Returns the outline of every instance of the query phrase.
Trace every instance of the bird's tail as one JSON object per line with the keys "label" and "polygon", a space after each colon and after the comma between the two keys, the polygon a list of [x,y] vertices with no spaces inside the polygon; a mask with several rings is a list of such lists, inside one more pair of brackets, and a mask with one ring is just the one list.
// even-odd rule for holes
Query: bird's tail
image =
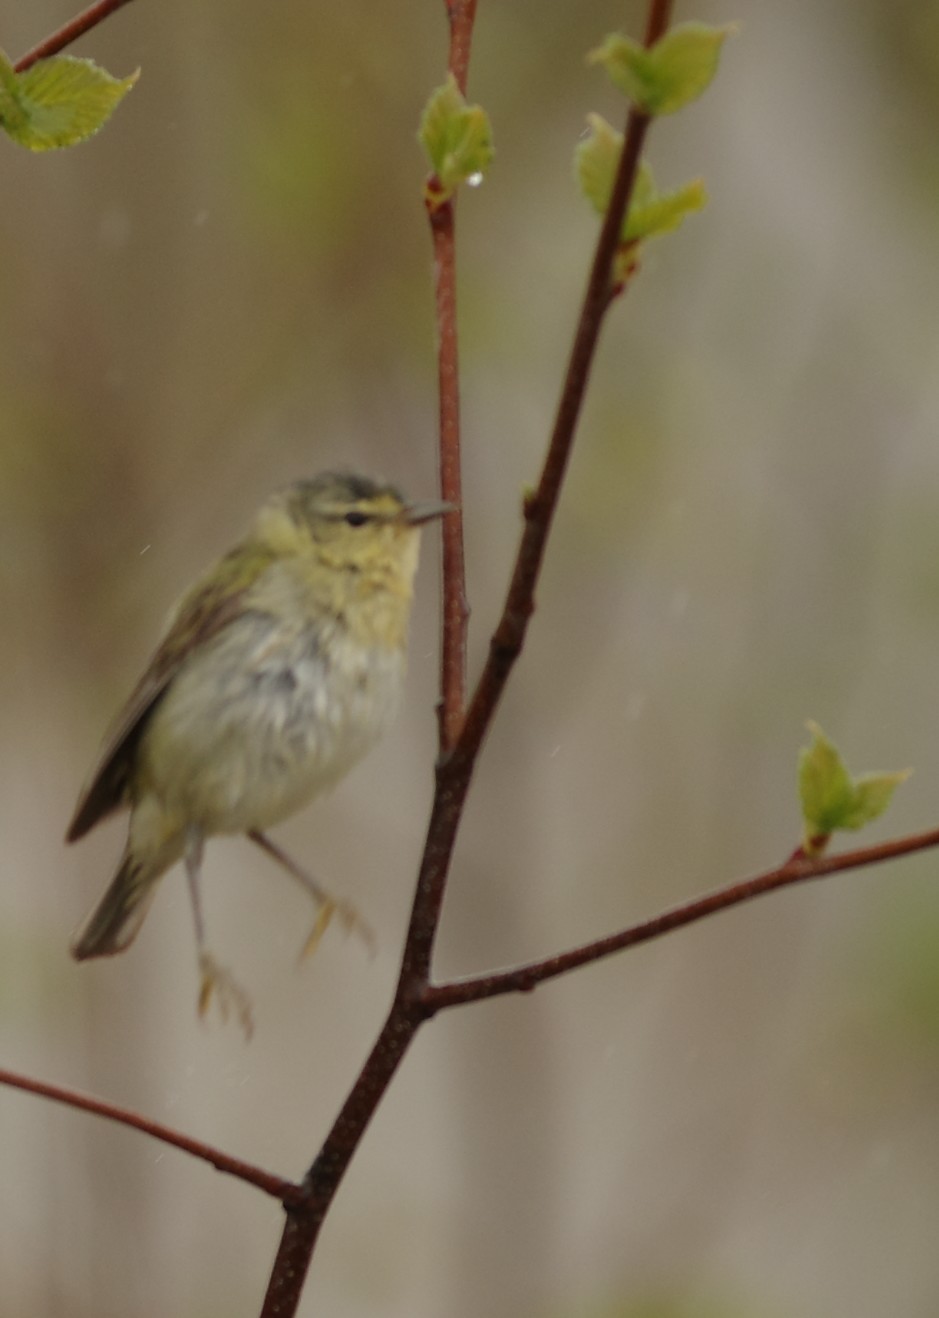
{"label": "bird's tail", "polygon": [[146,866],[132,856],[129,849],[125,853],[117,872],[103,897],[88,917],[71,944],[71,950],[74,957],[79,960],[114,954],[123,951],[133,941],[143,922],[156,888],[156,881],[162,870],[154,874],[152,866]]}

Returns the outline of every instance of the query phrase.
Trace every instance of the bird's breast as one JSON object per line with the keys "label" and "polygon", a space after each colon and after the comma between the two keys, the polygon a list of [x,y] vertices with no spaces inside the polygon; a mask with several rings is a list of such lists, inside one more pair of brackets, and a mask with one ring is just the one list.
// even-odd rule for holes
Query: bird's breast
{"label": "bird's breast", "polygon": [[169,810],[210,833],[266,829],[298,810],[314,796],[335,784],[387,729],[398,707],[405,667],[404,648],[362,643],[337,619],[314,627],[283,623],[246,614],[182,667],[156,708],[141,743],[141,779]]}

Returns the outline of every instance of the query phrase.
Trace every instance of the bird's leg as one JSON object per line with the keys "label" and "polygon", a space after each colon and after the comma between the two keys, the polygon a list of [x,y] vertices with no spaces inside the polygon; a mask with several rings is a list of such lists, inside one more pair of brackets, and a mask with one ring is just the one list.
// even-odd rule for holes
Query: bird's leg
{"label": "bird's leg", "polygon": [[370,954],[374,955],[376,948],[376,940],[372,929],[351,903],[338,900],[313,877],[304,870],[284,851],[259,830],[250,830],[246,835],[297,880],[312,897],[318,908],[317,916],[312,930],[301,951],[301,960],[315,951],[334,914],[338,915],[346,931],[357,933],[365,944]]}
{"label": "bird's leg", "polygon": [[191,828],[188,834],[184,857],[194,921],[200,979],[198,1010],[200,1017],[204,1017],[215,993],[223,1020],[227,1020],[229,1009],[233,1009],[246,1035],[249,1039],[253,1031],[253,1021],[250,1001],[243,989],[225,968],[218,964],[206,947],[200,883],[201,866],[204,847],[204,838],[201,829]]}
{"label": "bird's leg", "polygon": [[192,828],[187,835],[184,857],[191,903],[193,912],[196,941],[200,959],[203,953],[205,945],[205,934],[200,885],[200,874],[204,848],[204,839],[201,830]]}

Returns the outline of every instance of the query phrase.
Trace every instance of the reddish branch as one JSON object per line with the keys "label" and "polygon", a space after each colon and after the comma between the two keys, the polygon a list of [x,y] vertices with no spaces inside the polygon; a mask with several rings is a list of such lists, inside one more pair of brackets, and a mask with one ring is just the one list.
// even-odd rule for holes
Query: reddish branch
{"label": "reddish branch", "polygon": [[429,211],[433,246],[437,336],[439,415],[439,460],[441,495],[456,509],[444,517],[442,525],[442,567],[443,583],[440,700],[438,710],[440,751],[445,754],[452,748],[461,729],[465,712],[467,631],[469,612],[466,594],[462,502],[459,377],[456,298],[455,223],[453,199]]}
{"label": "reddish branch", "polygon": [[[458,335],[457,330],[455,216],[454,199],[448,199],[444,204],[428,206],[434,253],[435,304],[437,335],[439,415],[439,459],[441,494],[457,510],[445,517],[442,528],[442,565],[443,587],[441,659],[441,693],[439,707],[439,742],[441,753],[450,752],[460,732],[465,712],[466,688],[466,655],[469,609],[466,596],[462,499]],[[448,67],[465,95],[477,0],[447,0],[450,35]]]}
{"label": "reddish branch", "polygon": [[448,67],[455,77],[461,92],[466,93],[469,63],[477,0],[446,0],[450,34]]}
{"label": "reddish branch", "polygon": [[421,996],[428,1013],[513,992],[528,992],[543,983],[584,965],[653,939],[769,892],[796,884],[898,858],[939,845],[939,828],[834,856],[807,857],[799,849],[784,865],[729,885],[679,905],[637,924],[556,955],[497,972],[427,986]]}
{"label": "reddish branch", "polygon": [[26,1091],[76,1109],[86,1111],[132,1128],[207,1162],[220,1171],[229,1174],[258,1188],[287,1204],[302,1201],[301,1187],[223,1152],[207,1144],[129,1110],[72,1089],[36,1080],[5,1069],[0,1069],[0,1084]]}
{"label": "reddish branch", "polygon": [[38,61],[55,55],[119,9],[132,1],[130,0],[98,0],[45,39],[19,59],[14,66],[16,72],[23,72]]}

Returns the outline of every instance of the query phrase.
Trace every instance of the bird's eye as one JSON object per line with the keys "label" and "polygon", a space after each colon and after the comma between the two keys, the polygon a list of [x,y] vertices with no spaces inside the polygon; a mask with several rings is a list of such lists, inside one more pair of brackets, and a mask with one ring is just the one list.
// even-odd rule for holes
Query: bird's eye
{"label": "bird's eye", "polygon": [[345,520],[347,524],[354,527],[358,527],[364,525],[369,519],[367,514],[361,511],[351,510],[345,514]]}

